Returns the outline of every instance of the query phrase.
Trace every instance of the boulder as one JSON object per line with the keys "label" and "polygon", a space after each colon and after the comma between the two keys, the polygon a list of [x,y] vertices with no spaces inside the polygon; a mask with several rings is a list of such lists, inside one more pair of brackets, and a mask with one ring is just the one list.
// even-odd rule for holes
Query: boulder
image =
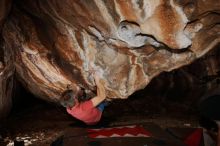
{"label": "boulder", "polygon": [[80,88],[84,88],[91,97],[95,93],[94,73],[98,74],[104,80],[108,98],[113,99],[117,98],[124,99],[128,98],[131,94],[138,90],[145,88],[153,78],[162,72],[168,72],[186,65],[203,56],[218,45],[220,40],[220,0],[143,0],[85,0],[71,1],[49,0],[20,0],[14,2],[9,16],[4,24],[3,31],[4,46],[6,50],[12,50],[13,61],[16,69],[16,73],[25,87],[35,95],[45,100],[56,102],[60,100],[62,93],[71,88],[75,93]]}

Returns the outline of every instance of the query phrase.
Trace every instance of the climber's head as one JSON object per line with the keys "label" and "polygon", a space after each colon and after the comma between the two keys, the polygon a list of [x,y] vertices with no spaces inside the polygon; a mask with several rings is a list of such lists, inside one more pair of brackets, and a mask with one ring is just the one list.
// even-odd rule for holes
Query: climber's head
{"label": "climber's head", "polygon": [[76,97],[78,97],[75,95],[77,94],[72,91],[74,90],[66,90],[62,95],[61,99],[60,97],[60,102],[62,106],[69,108],[74,107],[72,106],[76,106],[75,105],[78,100]]}

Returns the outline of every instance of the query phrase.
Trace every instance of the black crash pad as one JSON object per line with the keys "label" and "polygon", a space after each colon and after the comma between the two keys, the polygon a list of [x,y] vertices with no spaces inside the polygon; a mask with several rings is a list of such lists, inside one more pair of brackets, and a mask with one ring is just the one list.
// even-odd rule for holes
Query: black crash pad
{"label": "black crash pad", "polygon": [[[146,124],[137,125],[135,126],[142,127],[143,127],[146,131],[150,133],[149,137],[115,137],[95,138],[91,138],[89,131],[92,129],[90,128],[71,128],[69,129],[61,136],[55,141],[50,145],[53,146],[186,146],[179,140],[174,138],[158,126],[152,123],[144,123]],[[103,130],[103,128],[96,128],[97,131]],[[119,127],[110,127],[111,129],[117,128]],[[129,126],[133,126],[131,125],[126,125],[124,127]],[[119,126],[121,127],[123,128],[123,126]],[[106,130],[104,127],[104,131]]]}

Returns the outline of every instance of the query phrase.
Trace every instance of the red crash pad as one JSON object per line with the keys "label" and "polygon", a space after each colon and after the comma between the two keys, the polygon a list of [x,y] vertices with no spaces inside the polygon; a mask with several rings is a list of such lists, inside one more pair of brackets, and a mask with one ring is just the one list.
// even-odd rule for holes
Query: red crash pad
{"label": "red crash pad", "polygon": [[143,126],[137,125],[133,125],[129,126],[125,126],[119,127],[107,128],[93,129],[89,129],[87,130],[89,134],[87,135],[91,138],[101,138],[118,137],[150,137],[152,135],[149,131],[145,130]]}
{"label": "red crash pad", "polygon": [[200,145],[202,138],[203,133],[203,129],[199,128],[195,130],[184,140],[184,143],[188,146],[200,146]]}

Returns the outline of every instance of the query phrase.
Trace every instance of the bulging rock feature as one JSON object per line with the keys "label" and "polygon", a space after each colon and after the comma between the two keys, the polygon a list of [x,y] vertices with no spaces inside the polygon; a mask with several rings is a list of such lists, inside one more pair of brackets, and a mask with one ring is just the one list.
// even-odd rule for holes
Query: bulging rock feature
{"label": "bulging rock feature", "polygon": [[39,97],[46,100],[57,102],[65,90],[70,89],[76,92],[79,88],[83,88],[87,90],[90,96],[94,95],[95,87],[93,73],[96,72],[104,80],[108,98],[126,98],[137,90],[142,89],[156,76],[160,73],[165,71],[169,71],[191,63],[196,59],[202,56],[210,50],[218,45],[219,41],[219,22],[220,0],[195,1],[185,0],[181,1],[171,0],[87,0],[80,1],[40,0],[20,0],[14,2],[10,15],[4,24],[3,31],[3,37],[5,45],[12,51],[15,68],[20,80],[26,88]]}
{"label": "bulging rock feature", "polygon": [[149,44],[147,45],[152,45],[156,47],[160,47],[161,46],[160,43],[155,41],[152,37],[141,34],[140,26],[137,25],[137,24],[130,22],[129,22],[124,21],[119,24],[118,31],[119,39],[125,42],[131,47],[139,47]]}

